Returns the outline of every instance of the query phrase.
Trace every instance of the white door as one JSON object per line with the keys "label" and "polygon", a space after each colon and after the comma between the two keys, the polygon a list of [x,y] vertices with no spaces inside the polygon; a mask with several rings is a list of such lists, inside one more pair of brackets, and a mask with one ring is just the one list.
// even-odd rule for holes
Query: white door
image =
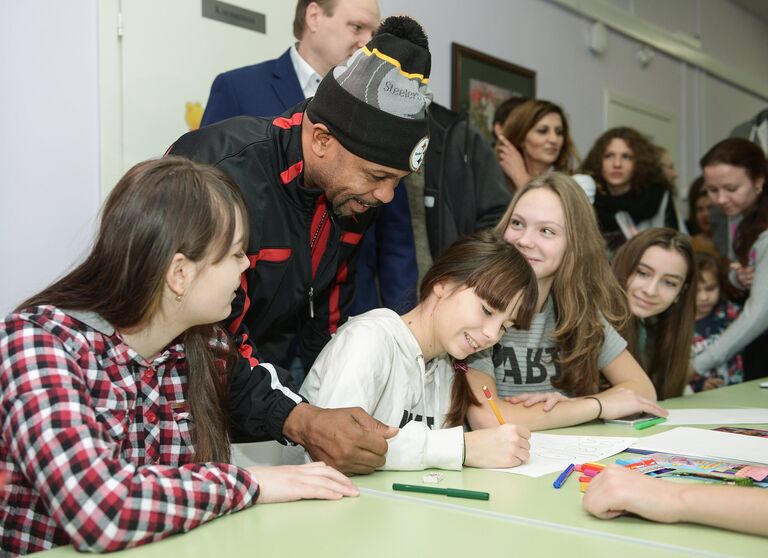
{"label": "white door", "polygon": [[677,162],[678,144],[677,120],[674,114],[621,93],[610,90],[605,90],[605,129],[621,126],[626,126],[636,129],[650,138],[653,143],[667,149],[673,160]]}
{"label": "white door", "polygon": [[[648,136],[653,144],[666,148],[676,167],[680,168],[678,153],[679,140],[677,119],[675,114],[653,106],[624,94],[606,89],[604,98],[605,122],[605,129],[621,126],[627,126],[635,129]],[[675,208],[678,216],[678,220],[682,226],[681,209],[685,207],[687,196],[687,190],[678,186],[676,190]]]}
{"label": "white door", "polygon": [[101,0],[99,4],[100,62],[101,183],[103,192],[109,191],[126,170],[137,162],[162,155],[175,140],[189,129],[187,118],[199,122],[214,76],[224,71],[278,57],[295,41],[291,30],[296,2],[263,0],[228,0],[229,4],[264,14],[266,18],[266,34],[203,17],[203,0]]}

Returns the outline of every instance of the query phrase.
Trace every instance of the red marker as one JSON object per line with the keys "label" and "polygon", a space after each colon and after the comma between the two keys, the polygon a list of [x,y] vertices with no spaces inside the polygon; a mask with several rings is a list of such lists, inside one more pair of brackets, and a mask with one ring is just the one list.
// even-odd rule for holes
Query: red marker
{"label": "red marker", "polygon": [[652,465],[655,465],[656,463],[654,459],[647,459],[645,460],[636,462],[626,465],[627,468],[631,469],[635,469]]}

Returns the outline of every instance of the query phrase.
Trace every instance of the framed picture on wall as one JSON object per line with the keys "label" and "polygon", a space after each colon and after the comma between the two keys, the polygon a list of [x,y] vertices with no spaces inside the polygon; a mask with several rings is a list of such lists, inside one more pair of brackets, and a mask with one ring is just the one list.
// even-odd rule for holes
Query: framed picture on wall
{"label": "framed picture on wall", "polygon": [[471,123],[485,135],[488,139],[492,141],[492,122],[495,111],[499,104],[511,97],[535,98],[536,86],[536,72],[456,43],[452,43],[452,110],[461,113],[466,112]]}

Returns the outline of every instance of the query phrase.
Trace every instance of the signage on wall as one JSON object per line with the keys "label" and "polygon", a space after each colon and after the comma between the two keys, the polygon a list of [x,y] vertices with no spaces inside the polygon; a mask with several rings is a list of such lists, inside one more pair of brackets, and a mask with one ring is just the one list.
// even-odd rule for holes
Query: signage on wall
{"label": "signage on wall", "polygon": [[262,33],[266,33],[266,18],[265,14],[250,10],[237,6],[216,0],[202,0],[202,16],[208,18],[254,31]]}

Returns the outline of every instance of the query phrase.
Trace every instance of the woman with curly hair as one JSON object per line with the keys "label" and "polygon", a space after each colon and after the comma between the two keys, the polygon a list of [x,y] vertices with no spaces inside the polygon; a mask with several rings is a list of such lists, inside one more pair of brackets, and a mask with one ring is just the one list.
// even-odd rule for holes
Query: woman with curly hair
{"label": "woman with curly hair", "polygon": [[[556,104],[545,100],[528,100],[513,108],[502,125],[496,124],[494,130],[497,137],[496,151],[502,168],[513,191],[520,189],[532,179],[549,170],[553,170],[572,175],[578,163],[576,151],[570,134],[568,121],[562,108]],[[574,178],[592,202],[595,194],[595,184],[593,179],[586,175],[575,175]]]}
{"label": "woman with curly hair", "polygon": [[617,127],[604,132],[595,142],[580,169],[593,177],[597,185],[594,205],[600,227],[609,250],[613,252],[638,232],[653,227],[666,227],[680,229],[671,193],[673,189],[663,172],[657,149],[649,140],[636,130],[628,127]]}

